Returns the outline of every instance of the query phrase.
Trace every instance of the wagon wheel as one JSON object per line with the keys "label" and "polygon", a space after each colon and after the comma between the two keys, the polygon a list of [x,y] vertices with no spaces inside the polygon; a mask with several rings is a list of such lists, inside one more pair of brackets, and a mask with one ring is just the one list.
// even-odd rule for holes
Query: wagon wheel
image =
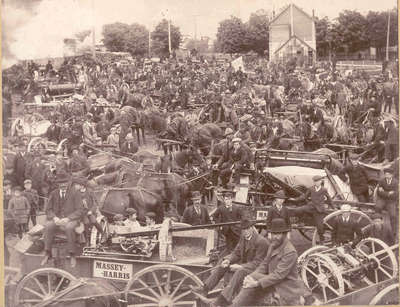
{"label": "wagon wheel", "polygon": [[[332,223],[336,217],[341,215],[345,212],[341,210],[340,210],[333,212],[326,216],[323,221],[325,227],[324,238],[324,245],[330,246],[332,245],[331,236],[332,227]],[[372,222],[369,216],[362,212],[354,209],[352,209],[351,212],[350,219],[351,219],[358,222],[361,227],[364,227]],[[318,236],[317,229],[315,229],[314,232],[312,241],[312,245],[315,246],[316,245]]]}
{"label": "wagon wheel", "polygon": [[35,137],[31,139],[28,145],[27,151],[30,152],[31,152],[36,149],[37,149],[38,146],[41,145],[43,146],[43,149],[47,149],[47,142],[44,138],[40,137]]}
{"label": "wagon wheel", "polygon": [[309,256],[306,258],[301,267],[301,277],[305,284],[316,297],[324,303],[328,302],[330,300],[343,296],[345,288],[343,278],[339,268],[335,263],[328,255],[318,253]]}
{"label": "wagon wheel", "polygon": [[51,299],[65,291],[72,286],[77,279],[73,275],[66,271],[54,268],[43,268],[34,271],[25,276],[18,284],[14,297],[14,306],[23,307],[43,306],[47,306],[46,301]]}
{"label": "wagon wheel", "polygon": [[61,140],[57,147],[57,152],[62,151],[64,152],[65,150],[68,146],[68,139],[66,138],[62,140]]}
{"label": "wagon wheel", "polygon": [[372,306],[375,305],[398,305],[399,301],[399,285],[400,284],[396,283],[385,288],[381,291],[372,299],[368,305]]}
{"label": "wagon wheel", "polygon": [[373,264],[366,274],[366,278],[371,282],[376,284],[385,280],[393,278],[397,276],[398,272],[398,266],[397,259],[395,255],[388,245],[384,242],[378,239],[374,238],[366,238],[357,244],[356,249],[357,254],[362,258]]}
{"label": "wagon wheel", "polygon": [[136,273],[129,281],[125,289],[125,297],[128,307],[137,307],[141,306],[152,307],[196,306],[196,300],[193,295],[190,286],[203,286],[202,282],[197,276],[186,269],[174,265],[166,264],[161,264],[150,266]]}
{"label": "wagon wheel", "polygon": [[297,263],[298,261],[298,266],[300,266],[306,261],[309,256],[326,250],[330,248],[329,247],[322,245],[316,245],[304,251],[298,258]]}

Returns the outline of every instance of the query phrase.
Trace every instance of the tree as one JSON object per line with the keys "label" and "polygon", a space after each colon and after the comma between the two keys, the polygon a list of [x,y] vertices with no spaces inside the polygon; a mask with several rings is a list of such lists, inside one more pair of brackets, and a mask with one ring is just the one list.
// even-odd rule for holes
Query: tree
{"label": "tree", "polygon": [[108,24],[103,26],[103,42],[106,47],[109,51],[118,52],[128,52],[134,55],[145,55],[148,51],[148,30],[142,25],[135,23],[131,25],[126,24],[122,23],[114,23],[112,24]]}
{"label": "tree", "polygon": [[78,40],[78,41],[82,42],[93,32],[90,30],[85,30],[80,32],[79,32],[76,34],[75,35]]}
{"label": "tree", "polygon": [[107,50],[114,52],[122,52],[126,51],[127,47],[127,39],[126,34],[129,30],[129,25],[124,23],[116,22],[118,23],[108,24],[104,25],[102,33],[103,35],[103,42]]}
{"label": "tree", "polygon": [[259,55],[263,55],[269,47],[269,20],[267,12],[263,10],[259,10],[256,12],[251,14],[249,20],[246,24],[246,43],[248,50],[252,50],[259,54]]}
{"label": "tree", "polygon": [[367,26],[367,19],[360,13],[356,11],[344,10],[346,11],[341,12],[334,27],[333,31],[339,34],[336,41],[348,48],[349,52],[356,52],[364,49],[369,47],[368,35]]}
{"label": "tree", "polygon": [[208,51],[208,43],[209,39],[207,38],[208,39],[203,39],[199,40],[191,39],[186,43],[186,48],[190,51],[194,49],[199,53],[204,53]]}
{"label": "tree", "polygon": [[126,34],[127,36],[126,51],[130,52],[132,55],[137,56],[144,55],[148,53],[149,41],[148,37],[149,33],[145,26],[135,23],[131,25],[130,26],[128,31]]}
{"label": "tree", "polygon": [[[169,49],[168,26],[168,21],[164,18],[156,27],[154,31],[151,34],[152,42],[151,48],[154,53],[160,55],[165,55],[169,53]],[[172,24],[170,25],[171,31],[171,49],[174,50],[178,49],[182,40],[182,36],[179,27],[175,26]]]}
{"label": "tree", "polygon": [[216,50],[225,53],[238,53],[246,51],[246,38],[247,30],[245,25],[242,20],[236,17],[232,16],[231,17],[220,22],[217,32],[217,38],[215,44]]}
{"label": "tree", "polygon": [[[379,12],[369,11],[366,17],[367,23],[367,30],[370,42],[370,46],[377,48],[377,52],[380,53],[386,46],[387,33],[388,19],[388,12]],[[390,19],[389,44],[390,46],[394,46],[398,44],[398,17],[397,10],[393,10],[389,13],[391,14]]]}

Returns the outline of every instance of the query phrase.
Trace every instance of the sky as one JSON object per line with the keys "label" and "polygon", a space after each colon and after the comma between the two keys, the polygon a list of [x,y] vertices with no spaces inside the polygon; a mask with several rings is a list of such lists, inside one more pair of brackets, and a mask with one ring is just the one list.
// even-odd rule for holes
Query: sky
{"label": "sky", "polygon": [[180,27],[182,34],[194,37],[197,29],[197,37],[206,36],[215,39],[219,22],[233,15],[247,21],[251,13],[261,9],[278,12],[283,7],[290,3],[294,3],[311,15],[313,8],[317,17],[327,16],[331,19],[336,18],[341,10],[357,10],[365,15],[369,10],[376,11],[384,11],[397,6],[397,0],[261,0],[2,0],[2,15],[3,65],[21,59],[39,58],[50,56],[63,56],[63,39],[74,36],[77,32],[91,28],[95,24],[96,41],[101,42],[101,31],[104,24],[116,22],[132,23],[136,22],[144,25],[152,30],[163,17],[169,16],[173,24]]}

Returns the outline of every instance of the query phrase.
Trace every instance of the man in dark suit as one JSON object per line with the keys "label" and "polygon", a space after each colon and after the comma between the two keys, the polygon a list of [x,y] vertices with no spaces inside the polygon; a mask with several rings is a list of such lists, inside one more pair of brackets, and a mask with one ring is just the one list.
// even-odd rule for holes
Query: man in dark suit
{"label": "man in dark suit", "polygon": [[192,199],[193,205],[186,208],[183,213],[182,222],[185,223],[192,225],[202,225],[209,224],[211,223],[208,211],[205,207],[201,205],[201,196],[199,191],[194,191],[192,195]]}
{"label": "man in dark suit", "polygon": [[[345,167],[341,172],[342,175],[347,174],[351,190],[357,197],[359,202],[369,202],[369,194],[368,177],[364,169],[358,162],[354,165],[350,160],[350,164]],[[347,181],[347,178],[343,178],[344,181]]]}
{"label": "man in dark suit", "polygon": [[85,211],[80,192],[75,189],[74,185],[70,184],[68,174],[64,172],[57,174],[56,182],[58,183],[58,188],[51,192],[48,202],[46,205],[45,210],[48,222],[45,227],[44,232],[45,256],[41,264],[45,265],[52,256],[51,252],[53,240],[57,230],[61,230],[65,231],[67,238],[67,245],[68,251],[71,257],[71,267],[75,267],[76,263],[75,253],[76,236],[75,229],[79,224],[81,219],[84,217]]}
{"label": "man in dark suit", "polygon": [[362,233],[361,228],[357,221],[351,219],[351,206],[347,204],[341,205],[342,214],[335,219],[332,224],[332,240],[334,245],[340,245],[348,243],[352,243],[351,247],[354,248],[362,238]]}
{"label": "man in dark suit", "polygon": [[252,306],[260,302],[269,293],[274,292],[279,302],[279,306],[286,305],[300,305],[301,297],[309,296],[309,292],[298,275],[297,262],[298,255],[296,250],[287,237],[290,228],[282,218],[273,219],[271,225],[268,225],[268,230],[271,234],[271,241],[266,256],[257,268],[250,274],[244,278],[243,285],[231,306],[237,307]]}
{"label": "man in dark suit", "polygon": [[[223,204],[217,207],[216,211],[211,215],[212,220],[213,220],[217,223],[233,222],[242,220],[242,211],[238,206],[233,206],[232,202],[233,192],[229,190],[222,190],[221,193],[223,196]],[[223,226],[221,232],[225,237],[226,246],[225,250],[222,254],[230,253],[234,249],[238,242],[240,237],[240,228],[234,225],[230,226]]]}
{"label": "man in dark suit", "polygon": [[393,169],[389,168],[383,170],[385,178],[378,182],[377,191],[376,210],[379,214],[385,209],[388,213],[390,218],[390,222],[392,231],[390,233],[393,235],[390,241],[392,245],[397,237],[398,229],[398,206],[397,208],[398,200],[398,190],[399,184],[397,180],[393,176]]}
{"label": "man in dark suit", "polygon": [[24,184],[25,177],[25,173],[27,161],[27,157],[26,148],[25,144],[23,142],[19,143],[17,149],[17,153],[14,159],[14,175],[16,179],[18,185],[22,187]]}
{"label": "man in dark suit", "polygon": [[[254,223],[244,217],[241,222],[241,237],[237,245],[231,254],[221,259],[216,268],[211,274],[209,278],[204,282],[204,286],[199,288],[192,288],[195,294],[197,294],[202,301],[207,304],[224,305],[229,305],[240,288],[245,277],[247,275],[254,271],[264,258],[268,249],[268,242],[263,236],[259,235],[257,231],[254,227]],[[215,302],[205,297],[209,291],[213,289],[227,272],[235,272],[234,273],[228,284],[220,294]]]}
{"label": "man in dark suit", "polygon": [[269,208],[267,217],[266,226],[271,225],[272,220],[277,218],[281,218],[285,220],[286,224],[290,226],[290,223],[289,212],[287,208],[283,206],[284,201],[285,203],[286,196],[284,191],[283,190],[279,190],[274,194],[274,198],[272,206]]}

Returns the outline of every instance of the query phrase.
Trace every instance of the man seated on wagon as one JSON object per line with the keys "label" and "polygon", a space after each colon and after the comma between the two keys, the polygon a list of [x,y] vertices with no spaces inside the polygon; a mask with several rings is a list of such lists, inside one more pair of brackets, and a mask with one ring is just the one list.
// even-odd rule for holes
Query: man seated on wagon
{"label": "man seated on wagon", "polygon": [[78,146],[73,146],[72,148],[72,152],[69,165],[70,165],[70,169],[73,174],[75,173],[75,174],[79,176],[87,174],[89,170],[89,164],[87,158],[83,155],[79,153],[79,151]]}
{"label": "man seated on wagon", "polygon": [[[349,182],[352,193],[357,197],[358,201],[363,202],[369,202],[370,199],[369,194],[368,177],[364,168],[357,162],[354,165],[349,159],[349,164],[341,171],[340,175],[347,175],[349,179]],[[348,178],[343,178],[345,182]]]}
{"label": "man seated on wagon", "polygon": [[301,305],[301,297],[308,299],[311,295],[298,275],[297,260],[298,257],[296,249],[290,241],[287,235],[290,231],[290,226],[285,223],[284,219],[276,218],[267,226],[271,236],[269,247],[265,257],[257,268],[250,274],[245,277],[243,283],[242,287],[231,305],[235,307],[250,306],[262,303],[266,296],[271,299],[267,300],[271,303],[275,302],[277,306],[290,305]]}
{"label": "man seated on wagon", "polygon": [[307,204],[296,208],[293,208],[292,211],[295,215],[301,215],[305,213],[313,216],[314,221],[319,237],[321,244],[324,240],[324,227],[323,220],[325,216],[326,212],[326,205],[332,206],[332,202],[331,198],[326,189],[322,186],[323,181],[323,177],[318,175],[313,176],[314,186],[310,187],[305,194],[297,198],[290,199],[295,202],[304,201],[308,202]]}
{"label": "man seated on wagon", "polygon": [[193,205],[185,208],[182,219],[182,222],[185,223],[192,225],[202,225],[209,224],[211,223],[209,215],[207,208],[201,205],[201,196],[199,191],[194,191],[192,194],[192,199]]}
{"label": "man seated on wagon", "polygon": [[[254,226],[254,223],[247,219],[243,218],[240,225],[241,231],[240,239],[234,250],[228,255],[221,259],[211,274],[204,283],[203,287],[192,287],[192,291],[199,296],[202,301],[207,304],[219,305],[226,306],[230,304],[240,288],[244,278],[258,267],[266,255],[269,243],[265,238],[258,233]],[[229,283],[220,294],[217,298],[216,301],[206,298],[208,292],[214,289],[220,281],[229,272]],[[231,275],[233,271],[233,276]]]}
{"label": "man seated on wagon", "polygon": [[71,267],[75,267],[76,263],[76,234],[75,229],[79,224],[85,213],[84,205],[83,204],[81,194],[70,182],[68,174],[64,172],[57,174],[57,180],[58,188],[51,192],[45,210],[48,223],[45,226],[44,232],[45,256],[40,265],[45,265],[52,256],[52,246],[57,230],[61,230],[65,231],[67,238],[67,249],[71,259]]}
{"label": "man seated on wagon", "polygon": [[269,209],[268,211],[266,225],[271,225],[273,219],[280,218],[284,219],[286,224],[290,226],[291,224],[289,214],[289,210],[284,206],[283,205],[285,201],[287,198],[285,193],[283,190],[279,190],[273,195],[274,199],[272,205]]}
{"label": "man seated on wagon", "polygon": [[86,119],[82,126],[83,134],[83,142],[92,146],[93,146],[100,142],[101,138],[97,136],[96,130],[95,129],[95,125],[93,121],[93,116],[90,112],[86,115]]}
{"label": "man seated on wagon", "polygon": [[356,245],[360,242],[362,238],[362,234],[361,227],[357,221],[350,219],[351,215],[351,206],[347,204],[341,205],[341,211],[343,211],[342,215],[338,216],[331,225],[332,227],[332,241],[334,245],[341,245],[346,244],[352,242],[351,247],[354,249]]}

